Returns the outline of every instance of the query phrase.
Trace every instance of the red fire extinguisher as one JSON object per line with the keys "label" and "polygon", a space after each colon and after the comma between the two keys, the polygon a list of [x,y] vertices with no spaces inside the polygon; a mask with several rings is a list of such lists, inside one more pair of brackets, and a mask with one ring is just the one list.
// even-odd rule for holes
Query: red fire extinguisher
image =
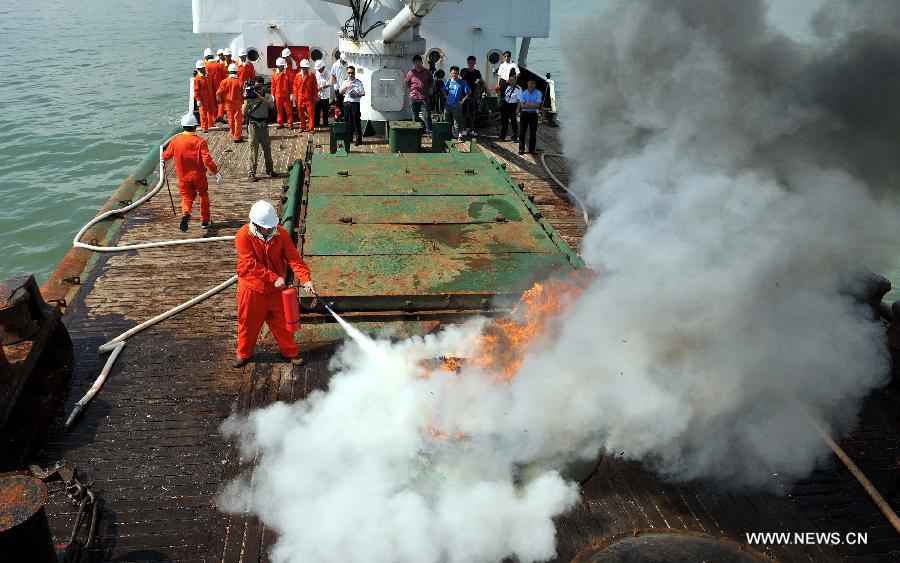
{"label": "red fire extinguisher", "polygon": [[287,330],[292,331],[299,331],[301,327],[299,304],[297,291],[292,285],[282,291],[282,299]]}

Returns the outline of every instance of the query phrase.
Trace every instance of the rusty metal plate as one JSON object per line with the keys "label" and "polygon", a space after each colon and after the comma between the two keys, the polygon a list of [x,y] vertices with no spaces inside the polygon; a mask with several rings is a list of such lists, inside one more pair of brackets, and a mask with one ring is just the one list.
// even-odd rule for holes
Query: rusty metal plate
{"label": "rusty metal plate", "polygon": [[557,249],[546,233],[534,222],[509,222],[505,223],[411,224],[311,224],[306,231],[308,242],[303,245],[304,254],[310,256],[335,255],[440,254],[503,253],[536,253],[553,254]]}
{"label": "rusty metal plate", "polygon": [[391,296],[436,295],[455,293],[486,294],[518,294],[539,277],[547,276],[556,268],[572,269],[564,254],[534,254],[530,253],[500,254],[476,254],[381,255],[373,256],[309,256],[305,258],[312,272],[319,295],[339,301],[342,296],[366,297]]}
{"label": "rusty metal plate", "polygon": [[402,197],[370,196],[343,196],[317,195],[311,186],[308,201],[307,223],[332,224],[344,222],[361,223],[422,223],[426,224],[445,223],[483,223],[524,220],[531,217],[521,200],[516,195],[502,195],[485,197],[473,196]]}
{"label": "rusty metal plate", "polygon": [[15,475],[6,477],[0,477],[0,532],[5,532],[27,521],[45,505],[47,498],[47,489],[45,484],[40,480],[31,476]]}
{"label": "rusty metal plate", "polygon": [[510,193],[510,186],[505,177],[497,174],[476,174],[455,176],[450,180],[446,177],[427,174],[414,173],[400,175],[380,176],[341,176],[327,182],[317,182],[315,194],[345,195],[349,196],[378,195],[400,196],[407,195],[497,195]]}

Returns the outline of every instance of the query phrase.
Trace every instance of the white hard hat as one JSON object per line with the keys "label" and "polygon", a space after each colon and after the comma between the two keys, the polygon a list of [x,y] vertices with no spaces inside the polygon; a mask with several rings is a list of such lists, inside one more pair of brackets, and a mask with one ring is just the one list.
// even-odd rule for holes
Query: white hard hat
{"label": "white hard hat", "polygon": [[286,62],[284,58],[279,57],[276,61],[276,66],[286,66]]}
{"label": "white hard hat", "polygon": [[249,213],[249,219],[254,223],[264,228],[272,228],[277,226],[279,221],[274,207],[269,202],[261,200],[253,204]]}
{"label": "white hard hat", "polygon": [[205,69],[205,61],[202,59],[200,59],[196,61],[195,66],[198,69]]}
{"label": "white hard hat", "polygon": [[284,48],[281,54],[283,58],[284,57],[290,57],[292,54],[291,50],[288,48]]}
{"label": "white hard hat", "polygon": [[300,67],[303,68],[310,68],[310,64],[308,60],[306,59],[302,59],[300,63]]}
{"label": "white hard hat", "polygon": [[211,48],[206,48],[204,51],[204,58],[207,57],[213,56],[213,52]]}
{"label": "white hard hat", "polygon": [[186,114],[182,116],[181,121],[181,125],[185,127],[190,127],[197,126],[198,124],[197,120],[194,114],[192,112]]}
{"label": "white hard hat", "polygon": [[238,51],[238,56],[247,56],[247,54],[248,54],[246,49],[243,48]]}
{"label": "white hard hat", "polygon": [[232,52],[230,48],[226,48],[223,52],[224,55],[228,55],[228,56],[232,55]]}
{"label": "white hard hat", "polygon": [[237,73],[238,71],[238,66],[235,64],[233,63],[228,66],[228,72],[231,73]]}
{"label": "white hard hat", "polygon": [[322,59],[318,59],[315,64],[315,68],[320,70],[326,67],[325,63]]}
{"label": "white hard hat", "polygon": [[216,53],[217,55],[221,55],[225,53],[224,52],[223,49],[219,48],[221,49],[217,49]]}

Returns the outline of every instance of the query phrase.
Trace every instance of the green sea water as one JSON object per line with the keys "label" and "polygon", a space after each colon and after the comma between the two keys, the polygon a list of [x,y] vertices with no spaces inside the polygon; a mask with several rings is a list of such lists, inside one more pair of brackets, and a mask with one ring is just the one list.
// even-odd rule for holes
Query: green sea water
{"label": "green sea water", "polygon": [[[189,0],[155,0],[151,2],[38,0],[29,4],[0,0],[0,44],[14,55],[7,59],[7,72],[0,85],[0,279],[33,272],[42,283],[69,249],[75,232],[91,218],[158,139],[175,124],[186,109],[190,71],[206,46],[226,47],[224,36],[194,35],[191,30],[191,6]],[[550,39],[533,39],[528,63],[538,73],[550,72],[556,81],[561,115],[565,122],[566,76],[562,73],[564,56],[589,57],[590,51],[565,54],[558,41],[578,18],[605,6],[607,0],[553,0]],[[808,12],[821,0],[773,1],[772,16],[802,34]],[[871,266],[900,285],[900,259]],[[893,291],[889,298],[900,299],[900,291]]]}

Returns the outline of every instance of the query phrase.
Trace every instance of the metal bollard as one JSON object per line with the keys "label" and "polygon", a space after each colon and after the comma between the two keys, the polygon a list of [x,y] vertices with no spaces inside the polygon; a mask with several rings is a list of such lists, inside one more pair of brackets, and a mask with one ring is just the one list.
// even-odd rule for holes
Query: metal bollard
{"label": "metal bollard", "polygon": [[37,563],[50,562],[55,563],[57,559],[44,508],[47,498],[47,488],[41,480],[30,476],[17,475],[0,478],[0,553],[5,561],[32,561]]}

